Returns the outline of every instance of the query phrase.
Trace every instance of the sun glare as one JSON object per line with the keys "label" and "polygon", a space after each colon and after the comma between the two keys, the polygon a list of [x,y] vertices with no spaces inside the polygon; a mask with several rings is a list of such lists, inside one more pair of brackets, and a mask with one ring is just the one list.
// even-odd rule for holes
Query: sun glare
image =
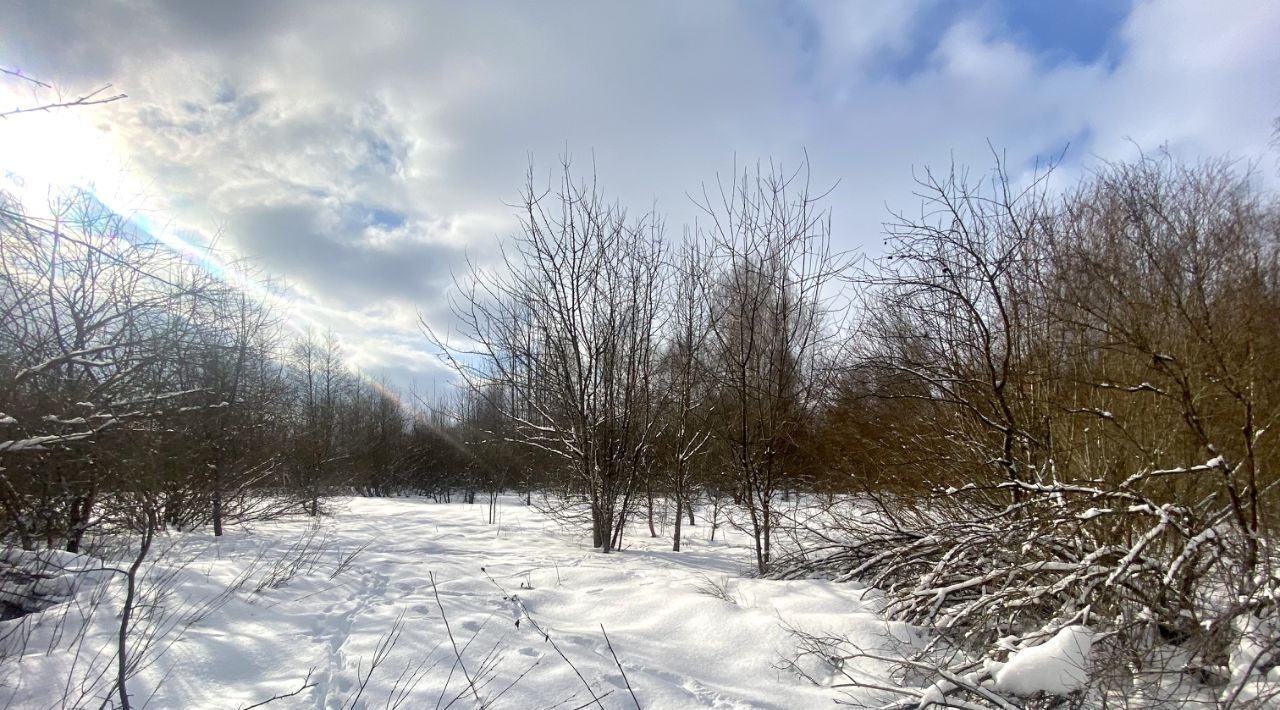
{"label": "sun glare", "polygon": [[[94,112],[55,109],[9,116],[0,122],[0,155],[4,155],[6,187],[32,209],[46,204],[51,192],[70,187],[90,188],[106,203],[136,202],[142,193],[132,182],[110,131],[100,124],[101,116]],[[13,107],[37,105],[48,102],[49,98],[22,92],[0,92],[0,106]],[[143,205],[133,204],[130,211],[140,209]]]}

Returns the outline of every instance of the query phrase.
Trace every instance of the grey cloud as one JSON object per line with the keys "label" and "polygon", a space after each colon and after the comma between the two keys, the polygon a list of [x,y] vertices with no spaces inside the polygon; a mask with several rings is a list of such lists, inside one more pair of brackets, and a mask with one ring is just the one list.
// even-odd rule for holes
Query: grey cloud
{"label": "grey cloud", "polygon": [[123,0],[109,3],[22,3],[6,14],[0,65],[18,63],[75,86],[110,80],[132,97],[97,112],[180,228],[222,240],[298,285],[315,314],[384,353],[383,366],[432,373],[415,351],[412,310],[445,324],[444,291],[466,253],[482,261],[492,255],[494,239],[516,228],[512,208],[530,159],[545,173],[568,148],[582,173],[597,165],[604,188],[638,210],[656,198],[673,234],[696,213],[685,196],[738,164],[772,156],[793,166],[808,149],[821,188],[841,180],[830,199],[840,247],[875,249],[886,206],[910,210],[913,167],[956,160],[980,169],[990,164],[988,140],[1021,167],[1074,141],[1066,170],[1077,170],[1093,156],[1124,157],[1134,139],[1147,148],[1165,142],[1193,153],[1265,151],[1280,94],[1271,74],[1280,61],[1280,12],[1269,2],[1137,4],[1118,41],[1123,50],[1105,64],[1051,63],[1005,36],[982,10],[943,12],[937,0],[894,3],[754,2],[639,3],[607,2],[233,2]]}
{"label": "grey cloud", "polygon": [[253,253],[270,271],[283,274],[298,282],[319,301],[330,306],[372,304],[384,299],[400,299],[414,304],[437,299],[450,278],[449,267],[459,261],[461,255],[455,246],[423,241],[396,241],[380,244],[361,238],[361,227],[345,215],[335,215],[323,204],[294,204],[245,208],[236,214],[226,232],[239,251]]}

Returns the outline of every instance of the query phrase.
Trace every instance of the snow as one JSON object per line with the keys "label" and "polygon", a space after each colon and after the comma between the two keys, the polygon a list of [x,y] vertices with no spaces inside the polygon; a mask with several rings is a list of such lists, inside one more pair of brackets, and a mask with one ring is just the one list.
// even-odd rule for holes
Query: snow
{"label": "snow", "polygon": [[28,611],[36,611],[71,599],[79,585],[87,578],[104,574],[100,564],[91,558],[59,550],[26,551],[16,548],[0,549],[0,568],[5,574],[5,584],[0,586],[0,602],[11,607]]}
{"label": "snow", "polygon": [[[670,539],[635,529],[620,553],[604,555],[589,548],[582,531],[561,528],[514,498],[500,501],[498,525],[485,524],[485,505],[437,504],[425,499],[353,499],[315,526],[303,517],[232,530],[216,541],[205,532],[161,535],[155,545],[165,553],[147,573],[147,589],[164,592],[161,617],[140,624],[177,629],[155,644],[129,693],[153,708],[236,708],[300,689],[310,668],[313,686],[270,707],[340,708],[360,693],[360,707],[389,707],[388,699],[409,688],[404,708],[443,706],[466,689],[449,636],[450,629],[465,659],[464,666],[496,709],[594,706],[586,684],[606,708],[634,708],[627,682],[644,708],[801,708],[829,706],[848,695],[779,669],[782,660],[795,657],[797,644],[789,629],[844,636],[871,649],[883,645],[887,626],[858,586],[821,580],[777,581],[746,577],[753,555],[745,537],[720,529],[715,543],[707,541],[708,525],[686,527],[685,552],[670,552]],[[110,689],[121,574],[83,574],[75,600],[17,620],[0,622],[0,637],[19,624],[28,624],[29,641],[23,658],[0,669],[0,706],[56,706],[63,690],[94,674],[103,674],[83,705],[97,707]],[[401,634],[362,692],[359,685],[398,618]],[[82,648],[73,629],[55,635],[54,621],[86,625]],[[88,601],[110,589],[103,608],[83,622]],[[58,564],[84,570],[86,557],[59,553]],[[830,681],[835,671],[814,666],[804,669],[816,679]],[[708,579],[729,592],[727,600],[707,593]],[[625,674],[625,681],[604,638],[605,631]],[[18,562],[34,554],[9,552]],[[475,706],[465,697],[454,706]]]}
{"label": "snow", "polygon": [[1280,667],[1272,668],[1267,679],[1263,677],[1261,672],[1268,665],[1268,661],[1274,662],[1274,640],[1280,630],[1273,619],[1264,619],[1250,615],[1237,621],[1240,640],[1230,654],[1228,665],[1231,677],[1222,699],[1229,700],[1232,694],[1238,692],[1237,702],[1246,702],[1258,698],[1275,687],[1268,688],[1268,682],[1274,682],[1280,679]]}
{"label": "snow", "polygon": [[1088,677],[1088,661],[1092,645],[1093,634],[1089,629],[1078,625],[1063,627],[1055,636],[1044,643],[1016,651],[996,673],[995,680],[997,688],[1003,691],[1025,696],[1041,692],[1053,695],[1064,695],[1080,689],[1086,685]]}
{"label": "snow", "polygon": [[51,414],[43,416],[42,420],[46,422],[65,425],[82,425],[86,423],[86,420],[82,417],[68,418],[64,419],[56,415]]}

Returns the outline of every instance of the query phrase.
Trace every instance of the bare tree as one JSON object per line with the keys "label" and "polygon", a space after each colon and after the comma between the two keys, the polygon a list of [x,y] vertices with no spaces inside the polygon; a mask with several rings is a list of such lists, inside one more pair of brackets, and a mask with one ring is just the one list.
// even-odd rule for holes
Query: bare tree
{"label": "bare tree", "polygon": [[709,219],[703,231],[711,244],[715,273],[711,286],[711,352],[708,371],[717,389],[714,437],[749,516],[758,569],[764,573],[770,561],[773,532],[777,519],[776,497],[788,486],[796,487],[802,474],[796,453],[808,421],[826,393],[835,362],[831,351],[840,345],[836,327],[841,311],[835,300],[834,285],[844,265],[842,258],[831,250],[829,212],[819,206],[822,195],[811,194],[807,162],[791,173],[774,166],[736,175],[731,183],[719,183],[715,199],[704,190],[701,206]]}
{"label": "bare tree", "polygon": [[660,391],[664,425],[661,440],[661,463],[669,469],[669,485],[675,508],[673,551],[680,551],[684,509],[691,509],[696,479],[695,462],[705,457],[711,433],[710,422],[713,387],[706,363],[711,324],[709,306],[710,255],[706,246],[698,241],[694,235],[688,234],[672,262],[671,291],[666,307],[670,309],[662,359]]}
{"label": "bare tree", "polygon": [[[1046,445],[1045,416],[1030,393],[1035,384],[1031,339],[1039,334],[1030,282],[1037,265],[1037,247],[1043,240],[1046,210],[1043,178],[1016,191],[999,161],[989,183],[952,170],[940,175],[926,169],[918,184],[926,200],[918,220],[898,213],[889,228],[889,254],[853,277],[875,300],[864,306],[869,337],[863,340],[863,361],[875,364],[862,372],[906,385],[893,396],[918,401],[935,425],[907,434],[913,442],[908,455],[918,478],[959,477],[966,481],[1038,482],[1045,471]],[[1023,493],[1016,485],[1006,493],[1016,501]]]}
{"label": "bare tree", "polygon": [[320,336],[309,328],[295,342],[293,348],[293,372],[299,397],[297,417],[299,430],[295,438],[294,463],[298,487],[303,493],[308,514],[315,516],[320,514],[320,503],[329,480],[329,474],[334,463],[346,456],[337,445],[339,408],[350,384],[350,379],[341,355],[341,345],[332,329]]}
{"label": "bare tree", "polygon": [[193,524],[211,523],[215,537],[223,534],[225,522],[261,512],[258,505],[244,505],[255,498],[248,490],[265,482],[282,465],[278,458],[281,413],[289,406],[283,369],[278,363],[280,352],[280,321],[273,307],[236,288],[224,285],[211,295],[210,317],[191,378],[192,385],[208,391],[218,406],[205,410],[189,428],[189,435],[198,449],[191,464],[197,496],[202,501]]}
{"label": "bare tree", "polygon": [[470,389],[485,398],[502,391],[508,399],[502,411],[512,422],[511,439],[558,459],[572,484],[571,492],[582,495],[588,504],[594,546],[607,553],[617,545],[621,530],[620,512],[650,460],[656,413],[652,400],[664,247],[661,222],[651,213],[633,221],[620,206],[607,204],[597,184],[575,182],[566,160],[557,191],[538,189],[531,169],[523,198],[522,231],[507,243],[498,272],[476,269],[460,284],[452,307],[466,343],[450,342],[423,326]]}

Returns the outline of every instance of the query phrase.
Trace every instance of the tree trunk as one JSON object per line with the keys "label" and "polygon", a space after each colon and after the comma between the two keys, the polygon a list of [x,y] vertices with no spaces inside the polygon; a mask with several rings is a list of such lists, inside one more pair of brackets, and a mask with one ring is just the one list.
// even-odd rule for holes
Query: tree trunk
{"label": "tree trunk", "polygon": [[[625,525],[628,518],[631,499],[629,493],[623,495],[621,506],[611,511],[610,520],[613,531],[611,546],[612,551],[620,549],[625,530]],[[609,499],[612,504],[613,499],[612,497]]]}
{"label": "tree trunk", "polygon": [[126,573],[126,594],[122,609],[117,638],[117,688],[121,710],[129,710],[131,705],[127,690],[127,681],[129,673],[128,638],[131,619],[138,587],[138,572],[149,551],[157,524],[156,516],[149,507],[146,511],[145,527],[142,533],[140,550]]}
{"label": "tree trunk", "polygon": [[682,511],[683,499],[681,486],[677,485],[675,492],[675,509],[676,511],[674,524],[673,545],[673,551],[678,552],[681,550],[681,525],[683,517]]}
{"label": "tree trunk", "polygon": [[604,527],[602,512],[598,501],[593,501],[591,506],[593,547],[601,549],[604,553],[608,551],[606,548],[608,537],[612,531]]}
{"label": "tree trunk", "polygon": [[72,553],[80,553],[84,536],[88,529],[96,496],[95,492],[84,496],[77,497],[72,504],[70,512],[71,524],[68,534],[66,550]]}
{"label": "tree trunk", "polygon": [[758,572],[762,575],[766,569],[766,553],[763,547],[762,529],[759,512],[754,504],[747,506],[752,525],[753,540]]}
{"label": "tree trunk", "polygon": [[223,505],[222,486],[221,467],[215,468],[215,476],[213,484],[212,501],[213,528],[215,537],[221,537],[223,534]]}
{"label": "tree trunk", "polygon": [[646,479],[647,515],[648,525],[652,539],[658,537],[654,523],[654,504],[652,486],[652,482]]}

